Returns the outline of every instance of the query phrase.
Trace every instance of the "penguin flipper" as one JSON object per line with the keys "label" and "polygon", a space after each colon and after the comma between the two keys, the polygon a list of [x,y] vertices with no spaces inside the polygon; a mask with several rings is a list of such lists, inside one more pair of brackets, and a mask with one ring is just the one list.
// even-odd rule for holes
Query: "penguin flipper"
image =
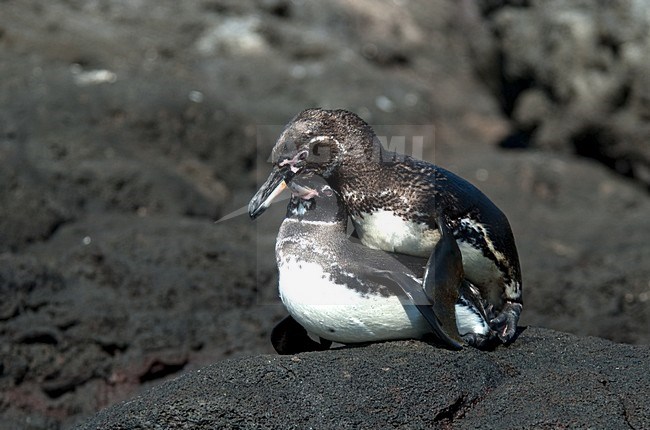
{"label": "penguin flipper", "polygon": [[313,340],[309,337],[307,330],[303,327],[291,316],[287,316],[274,327],[271,333],[271,343],[278,354],[283,355],[290,355],[303,352],[320,351],[328,350],[332,343],[328,340],[320,338],[320,343]]}
{"label": "penguin flipper", "polygon": [[462,345],[455,339],[449,336],[445,330],[440,325],[439,319],[433,309],[432,304],[422,288],[421,284],[404,273],[395,271],[375,269],[370,269],[369,278],[381,284],[385,285],[386,281],[390,281],[398,286],[401,291],[418,310],[428,323],[438,340],[453,349],[458,350],[462,349]]}
{"label": "penguin flipper", "polygon": [[455,306],[458,301],[464,276],[462,264],[462,254],[444,218],[440,216],[437,221],[441,236],[436,244],[426,265],[422,285],[427,296],[433,304],[433,310],[449,336],[460,341],[462,338],[458,331],[456,320],[456,310]]}

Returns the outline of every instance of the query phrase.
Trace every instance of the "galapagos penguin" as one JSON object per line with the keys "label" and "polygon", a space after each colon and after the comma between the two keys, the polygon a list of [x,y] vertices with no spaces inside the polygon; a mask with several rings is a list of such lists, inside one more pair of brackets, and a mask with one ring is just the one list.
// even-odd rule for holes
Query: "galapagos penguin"
{"label": "galapagos penguin", "polygon": [[[273,168],[268,178],[249,203],[249,215],[254,219],[265,210],[279,191],[297,176],[318,175],[325,179],[332,189],[339,194],[362,243],[371,248],[429,258],[428,267],[436,267],[434,248],[441,236],[438,221],[445,218],[462,254],[462,266],[465,278],[478,289],[492,317],[489,324],[504,344],[513,339],[522,307],[522,281],[517,250],[508,220],[501,210],[479,190],[461,177],[430,163],[385,150],[370,126],[355,114],[345,110],[327,110],[316,108],[301,112],[289,122],[275,144],[272,153]],[[423,285],[431,289],[433,271],[427,271]]]}
{"label": "galapagos penguin", "polygon": [[[440,342],[453,349],[459,349],[464,342],[477,347],[488,347],[496,337],[496,333],[490,329],[485,304],[475,286],[463,278],[460,250],[444,221],[440,220],[441,238],[436,245],[436,259],[435,275],[430,278],[436,284],[429,289],[436,297],[428,297],[422,287],[422,276],[428,259],[391,253],[366,247],[346,233],[348,217],[339,195],[319,177],[303,179],[300,189],[292,197],[287,208],[287,214],[280,228],[276,243],[276,256],[279,272],[279,294],[290,315],[273,328],[271,339],[277,352],[284,354],[327,349],[332,341],[346,344],[396,339],[421,338],[431,334]],[[320,343],[310,339],[308,332],[320,337]]]}

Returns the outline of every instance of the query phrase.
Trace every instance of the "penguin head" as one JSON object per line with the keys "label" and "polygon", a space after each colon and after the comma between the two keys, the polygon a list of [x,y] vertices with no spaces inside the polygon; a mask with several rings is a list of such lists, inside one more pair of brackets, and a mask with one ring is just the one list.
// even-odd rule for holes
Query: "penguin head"
{"label": "penguin head", "polygon": [[363,162],[363,159],[376,155],[374,133],[368,124],[355,114],[344,110],[328,110],[314,108],[305,110],[292,119],[284,129],[273,148],[271,157],[273,168],[268,178],[249,203],[249,214],[253,219],[263,213],[277,195],[293,181],[294,177],[316,175],[328,179],[334,175],[346,160],[354,160]]}

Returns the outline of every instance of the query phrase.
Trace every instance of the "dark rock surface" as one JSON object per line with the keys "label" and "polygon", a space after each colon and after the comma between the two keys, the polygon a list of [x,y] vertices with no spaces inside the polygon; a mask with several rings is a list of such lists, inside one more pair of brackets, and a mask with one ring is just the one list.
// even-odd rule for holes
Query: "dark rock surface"
{"label": "dark rock surface", "polygon": [[491,70],[487,73],[500,97],[505,112],[514,120],[515,130],[503,144],[514,146],[533,146],[579,154],[596,159],[613,169],[650,187],[650,127],[648,123],[650,92],[648,42],[650,35],[649,5],[645,2],[620,0],[600,3],[589,1],[555,0],[526,2],[526,8],[508,1],[496,8],[491,1],[482,1],[486,32],[494,34],[491,49],[481,51],[485,56],[482,65]]}
{"label": "dark rock surface", "polygon": [[490,352],[468,349],[458,352],[437,349],[420,342],[395,342],[317,353],[307,353],[294,356],[259,356],[237,360],[227,360],[187,374],[158,386],[139,396],[103,411],[84,424],[79,429],[193,428],[197,429],[232,428],[496,428],[506,429],[537,428],[647,428],[650,424],[650,407],[646,404],[650,391],[650,374],[647,360],[650,347],[623,345],[592,337],[582,338],[545,329],[527,328],[513,345]]}
{"label": "dark rock surface", "polygon": [[[0,429],[65,429],[107,406],[130,397],[169,378],[227,358],[272,353],[268,331],[285,314],[277,298],[273,243],[284,209],[280,203],[253,224],[244,216],[214,222],[243,208],[268,172],[267,157],[282,125],[306,107],[346,108],[357,112],[387,138],[426,136],[423,157],[461,174],[484,190],[508,215],[518,243],[523,271],[525,307],[521,323],[635,344],[650,344],[650,222],[650,203],[644,180],[647,65],[634,53],[643,50],[648,16],[644,2],[567,2],[412,0],[261,1],[243,0],[154,1],[6,0],[0,6]],[[506,151],[497,144],[517,138],[526,141],[526,151]],[[369,351],[396,355],[405,344],[373,346]],[[492,364],[487,387],[497,387],[500,370]],[[455,359],[482,365],[476,351]],[[465,397],[478,398],[485,392],[477,388]],[[515,348],[490,353],[507,356]],[[334,354],[362,354],[365,349]]]}

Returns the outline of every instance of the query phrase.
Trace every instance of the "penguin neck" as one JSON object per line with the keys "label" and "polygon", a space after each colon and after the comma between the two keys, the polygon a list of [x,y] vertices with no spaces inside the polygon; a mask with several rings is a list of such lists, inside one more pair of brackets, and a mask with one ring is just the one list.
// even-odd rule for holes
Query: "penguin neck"
{"label": "penguin neck", "polygon": [[371,136],[364,136],[365,138],[348,145],[344,156],[339,165],[326,180],[331,187],[340,192],[344,187],[350,189],[363,189],[368,185],[367,181],[372,178],[381,175],[387,160],[390,160],[392,153],[384,150],[375,134]]}
{"label": "penguin neck", "polygon": [[366,212],[374,210],[372,206],[375,197],[385,191],[388,184],[395,183],[400,184],[399,172],[397,168],[400,163],[409,162],[410,157],[391,151],[385,150],[376,138],[372,143],[372,149],[364,153],[357,149],[355,158],[348,157],[326,180],[330,186],[340,194],[350,214],[355,216],[362,212]]}
{"label": "penguin neck", "polygon": [[329,197],[316,198],[315,202],[300,201],[295,205],[295,200],[290,204],[285,221],[295,225],[316,226],[330,231],[334,233],[345,232],[347,225],[347,214],[344,207],[340,201],[333,196]]}

